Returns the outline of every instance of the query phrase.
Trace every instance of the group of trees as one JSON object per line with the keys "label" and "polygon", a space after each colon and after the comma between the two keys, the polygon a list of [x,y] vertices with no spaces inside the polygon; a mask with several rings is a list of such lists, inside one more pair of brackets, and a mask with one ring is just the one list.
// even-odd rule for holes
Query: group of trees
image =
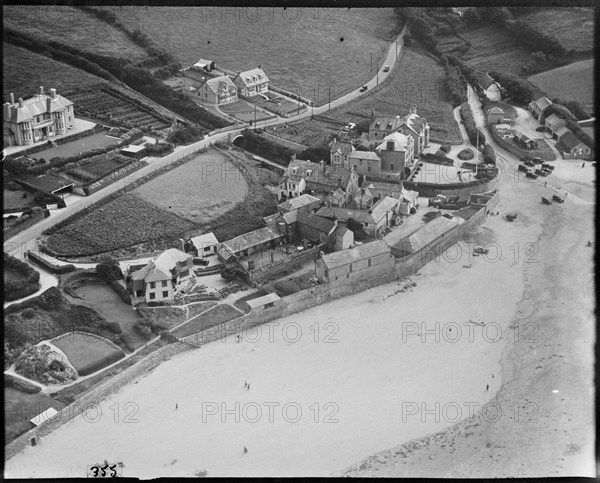
{"label": "group of trees", "polygon": [[189,144],[203,139],[204,135],[204,130],[198,127],[194,126],[188,126],[186,127],[173,129],[168,135],[167,140],[170,143],[178,145],[183,144]]}
{"label": "group of trees", "polygon": [[15,300],[30,295],[36,292],[40,287],[39,282],[40,274],[26,263],[4,252],[4,262],[5,272],[13,272],[20,275],[21,279],[14,279],[5,276],[4,285],[4,296],[6,301]]}

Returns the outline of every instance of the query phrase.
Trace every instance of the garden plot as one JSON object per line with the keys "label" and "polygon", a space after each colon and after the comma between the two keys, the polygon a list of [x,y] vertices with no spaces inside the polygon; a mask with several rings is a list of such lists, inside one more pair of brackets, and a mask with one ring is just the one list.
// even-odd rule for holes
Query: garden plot
{"label": "garden plot", "polygon": [[124,351],[113,343],[101,337],[87,333],[74,332],[59,336],[50,342],[63,351],[80,376],[88,375],[101,369],[125,357]]}
{"label": "garden plot", "polygon": [[237,204],[243,201],[248,192],[248,185],[241,173],[224,155],[214,150],[200,154],[184,164],[172,170],[137,188],[134,192],[144,200],[164,210],[196,223],[204,223],[218,218]]}
{"label": "garden plot", "polygon": [[38,152],[31,156],[32,158],[49,160],[55,157],[64,158],[77,155],[95,148],[101,148],[106,146],[119,144],[120,140],[106,135],[106,132],[101,132],[70,142],[42,151]]}

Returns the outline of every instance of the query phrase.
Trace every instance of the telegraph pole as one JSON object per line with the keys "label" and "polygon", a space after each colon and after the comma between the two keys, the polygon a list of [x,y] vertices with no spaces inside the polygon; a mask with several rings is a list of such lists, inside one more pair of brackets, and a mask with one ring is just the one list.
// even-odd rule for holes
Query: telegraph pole
{"label": "telegraph pole", "polygon": [[328,111],[329,110],[331,109],[331,85],[328,86],[329,94],[329,107]]}
{"label": "telegraph pole", "polygon": [[370,56],[370,72],[372,72],[372,57],[373,55],[371,51]]}
{"label": "telegraph pole", "polygon": [[254,104],[254,129],[256,132],[256,104]]}

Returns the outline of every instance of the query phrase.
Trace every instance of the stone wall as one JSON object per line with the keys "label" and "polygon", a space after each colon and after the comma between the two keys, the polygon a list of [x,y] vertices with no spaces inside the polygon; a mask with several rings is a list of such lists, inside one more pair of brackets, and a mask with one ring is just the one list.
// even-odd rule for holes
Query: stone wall
{"label": "stone wall", "polygon": [[474,192],[481,193],[487,192],[495,189],[498,181],[498,176],[491,180],[482,182],[478,181],[467,183],[441,184],[431,183],[410,182],[404,181],[404,185],[405,189],[416,191],[423,197],[431,197],[440,194],[451,196],[456,196],[467,195]]}

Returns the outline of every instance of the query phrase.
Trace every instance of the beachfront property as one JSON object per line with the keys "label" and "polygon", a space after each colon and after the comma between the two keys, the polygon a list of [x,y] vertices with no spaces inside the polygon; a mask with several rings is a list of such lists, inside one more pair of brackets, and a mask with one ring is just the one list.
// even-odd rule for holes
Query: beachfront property
{"label": "beachfront property", "polygon": [[10,92],[10,102],[5,102],[3,110],[3,138],[4,146],[15,146],[30,145],[45,140],[54,136],[64,134],[74,126],[74,113],[73,102],[58,94],[56,89],[50,89],[50,94],[46,96],[42,85],[38,95],[25,100],[20,98],[15,102],[14,94]]}
{"label": "beachfront property", "polygon": [[221,243],[217,249],[217,254],[220,260],[224,263],[241,260],[253,254],[271,250],[284,243],[284,234],[268,226],[241,235],[232,239]]}
{"label": "beachfront property", "polygon": [[132,303],[136,305],[142,302],[149,303],[159,302],[162,303],[173,303],[176,289],[179,284],[191,278],[193,265],[192,256],[174,248],[165,251],[141,269],[132,272],[128,274],[127,281],[128,287],[132,294]]}
{"label": "beachfront property", "polygon": [[391,252],[390,248],[384,240],[376,240],[374,241],[343,250],[323,255],[315,262],[315,270],[316,278],[322,283],[326,283],[335,286],[337,281],[341,281],[345,282],[350,279],[364,279],[370,277],[377,277],[377,273],[385,273],[393,269],[395,260]]}
{"label": "beachfront property", "polygon": [[240,72],[233,80],[233,82],[237,88],[240,95],[248,97],[252,97],[261,94],[266,96],[268,91],[269,79],[264,72],[260,67],[251,70]]}
{"label": "beachfront property", "polygon": [[233,82],[227,75],[224,75],[213,78],[209,78],[197,91],[201,101],[211,104],[222,105],[238,101],[238,94],[236,85]]}

